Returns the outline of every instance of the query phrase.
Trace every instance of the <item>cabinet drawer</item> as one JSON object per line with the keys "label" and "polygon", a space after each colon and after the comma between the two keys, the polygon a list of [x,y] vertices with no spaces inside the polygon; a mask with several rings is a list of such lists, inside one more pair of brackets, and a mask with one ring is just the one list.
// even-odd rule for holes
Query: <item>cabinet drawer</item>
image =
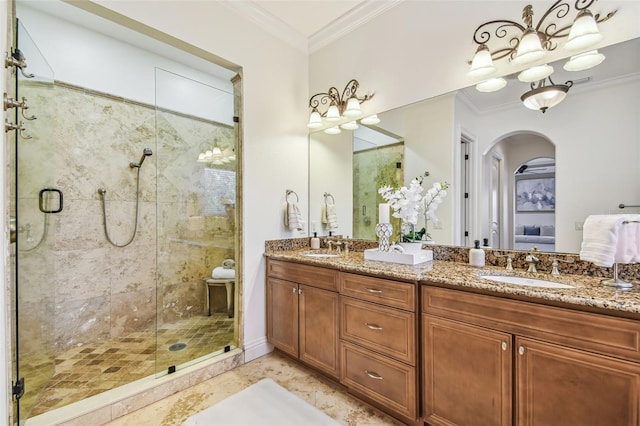
{"label": "cabinet drawer", "polygon": [[338,271],[314,266],[301,264],[268,259],[267,264],[267,275],[273,277],[334,291],[338,291]]}
{"label": "cabinet drawer", "polygon": [[416,359],[416,337],[415,314],[360,301],[346,297],[341,297],[341,323],[340,338],[366,347],[404,362],[415,365]]}
{"label": "cabinet drawer", "polygon": [[415,312],[416,289],[417,285],[411,283],[407,283],[347,273],[340,274],[340,293],[349,296],[397,308]]}
{"label": "cabinet drawer", "polygon": [[532,337],[564,345],[621,357],[636,361],[640,360],[640,328],[637,321],[593,313],[584,312],[563,308],[540,305],[535,303],[516,301],[502,298],[428,286],[422,286],[422,312],[487,327],[522,336]]}
{"label": "cabinet drawer", "polygon": [[341,371],[341,383],[368,398],[381,404],[386,408],[411,419],[415,419],[417,414],[417,404],[416,373],[415,368],[371,352],[345,342],[341,342],[341,354],[342,358]]}

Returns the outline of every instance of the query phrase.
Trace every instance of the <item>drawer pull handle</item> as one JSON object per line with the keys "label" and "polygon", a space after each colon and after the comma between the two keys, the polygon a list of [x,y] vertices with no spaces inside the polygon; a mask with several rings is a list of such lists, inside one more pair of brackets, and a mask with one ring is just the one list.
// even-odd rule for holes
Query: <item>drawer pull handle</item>
{"label": "drawer pull handle", "polygon": [[377,325],[373,324],[365,323],[365,326],[369,328],[369,329],[382,331],[383,329],[383,328]]}
{"label": "drawer pull handle", "polygon": [[383,380],[383,377],[374,372],[371,372],[367,370],[365,370],[365,373],[371,378],[377,380]]}
{"label": "drawer pull handle", "polygon": [[375,289],[371,288],[367,288],[367,291],[371,293],[377,294],[381,294],[382,292],[382,290]]}
{"label": "drawer pull handle", "polygon": [[518,351],[520,355],[524,355],[525,351],[525,347],[524,346],[520,346],[518,350]]}
{"label": "drawer pull handle", "polygon": [[501,346],[503,351],[506,351],[508,347],[508,346],[506,342],[502,342]]}

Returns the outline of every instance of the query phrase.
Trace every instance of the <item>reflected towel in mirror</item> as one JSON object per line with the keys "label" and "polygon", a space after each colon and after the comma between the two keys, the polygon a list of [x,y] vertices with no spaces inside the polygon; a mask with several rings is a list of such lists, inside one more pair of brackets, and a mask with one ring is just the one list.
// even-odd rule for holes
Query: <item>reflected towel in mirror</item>
{"label": "reflected towel in mirror", "polygon": [[627,215],[591,215],[584,221],[583,234],[580,255],[580,260],[593,262],[596,266],[611,267],[616,260],[620,230],[624,221],[628,220]]}

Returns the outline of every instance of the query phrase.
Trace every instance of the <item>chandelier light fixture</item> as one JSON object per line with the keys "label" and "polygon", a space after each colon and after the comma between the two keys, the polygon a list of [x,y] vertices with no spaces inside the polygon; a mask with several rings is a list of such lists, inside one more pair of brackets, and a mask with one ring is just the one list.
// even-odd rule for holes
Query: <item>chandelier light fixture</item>
{"label": "chandelier light fixture", "polygon": [[327,92],[319,93],[312,96],[309,101],[309,107],[311,111],[307,127],[311,129],[321,128],[327,124],[332,124],[324,131],[329,134],[337,134],[341,132],[340,128],[348,130],[353,130],[359,128],[355,120],[363,114],[359,105],[372,98],[375,94],[367,94],[363,96],[358,96],[357,91],[359,84],[358,80],[352,79],[347,84],[341,94],[335,87],[329,88]]}
{"label": "chandelier light fixture", "polygon": [[[604,38],[598,28],[598,24],[608,20],[616,14],[615,10],[602,17],[598,14],[593,15],[589,9],[596,0],[577,0],[573,5],[567,0],[558,0],[544,13],[538,23],[534,26],[533,15],[533,7],[529,5],[525,6],[522,13],[523,24],[510,20],[500,19],[486,22],[477,27],[473,35],[473,41],[478,45],[475,55],[469,63],[471,65],[467,75],[472,78],[481,80],[475,87],[482,92],[499,90],[507,84],[502,77],[491,77],[498,70],[493,62],[507,57],[511,64],[520,68],[524,65],[531,65],[518,74],[518,80],[529,83],[538,82],[537,88],[545,88],[543,92],[548,93],[554,85],[545,82],[553,72],[553,67],[547,64],[545,58],[549,52],[559,47],[560,40],[567,39],[561,47],[574,54],[563,68],[568,71],[583,71],[599,64],[606,58],[592,48]],[[562,99],[571,85],[565,84],[556,89],[563,95],[553,99]],[[535,108],[543,111],[552,106],[556,105],[561,101],[554,101],[542,108]],[[522,96],[522,102],[531,91]]]}
{"label": "chandelier light fixture", "polygon": [[573,81],[568,81],[564,84],[555,84],[550,77],[540,80],[536,85],[535,81],[531,83],[531,89],[520,97],[525,107],[534,110],[538,110],[545,114],[547,109],[560,103],[565,97],[568,91],[573,84]]}

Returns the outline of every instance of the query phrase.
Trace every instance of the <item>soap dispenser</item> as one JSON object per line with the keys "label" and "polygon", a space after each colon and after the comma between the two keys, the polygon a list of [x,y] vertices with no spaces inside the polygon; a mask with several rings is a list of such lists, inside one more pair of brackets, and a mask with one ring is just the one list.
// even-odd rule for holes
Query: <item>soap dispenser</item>
{"label": "soap dispenser", "polygon": [[476,267],[481,268],[485,266],[485,254],[484,250],[480,246],[480,241],[475,239],[474,244],[474,248],[470,249],[469,254],[469,265]]}
{"label": "soap dispenser", "polygon": [[316,250],[320,248],[320,240],[317,236],[317,232],[314,232],[312,239],[311,237],[310,243],[311,249]]}

